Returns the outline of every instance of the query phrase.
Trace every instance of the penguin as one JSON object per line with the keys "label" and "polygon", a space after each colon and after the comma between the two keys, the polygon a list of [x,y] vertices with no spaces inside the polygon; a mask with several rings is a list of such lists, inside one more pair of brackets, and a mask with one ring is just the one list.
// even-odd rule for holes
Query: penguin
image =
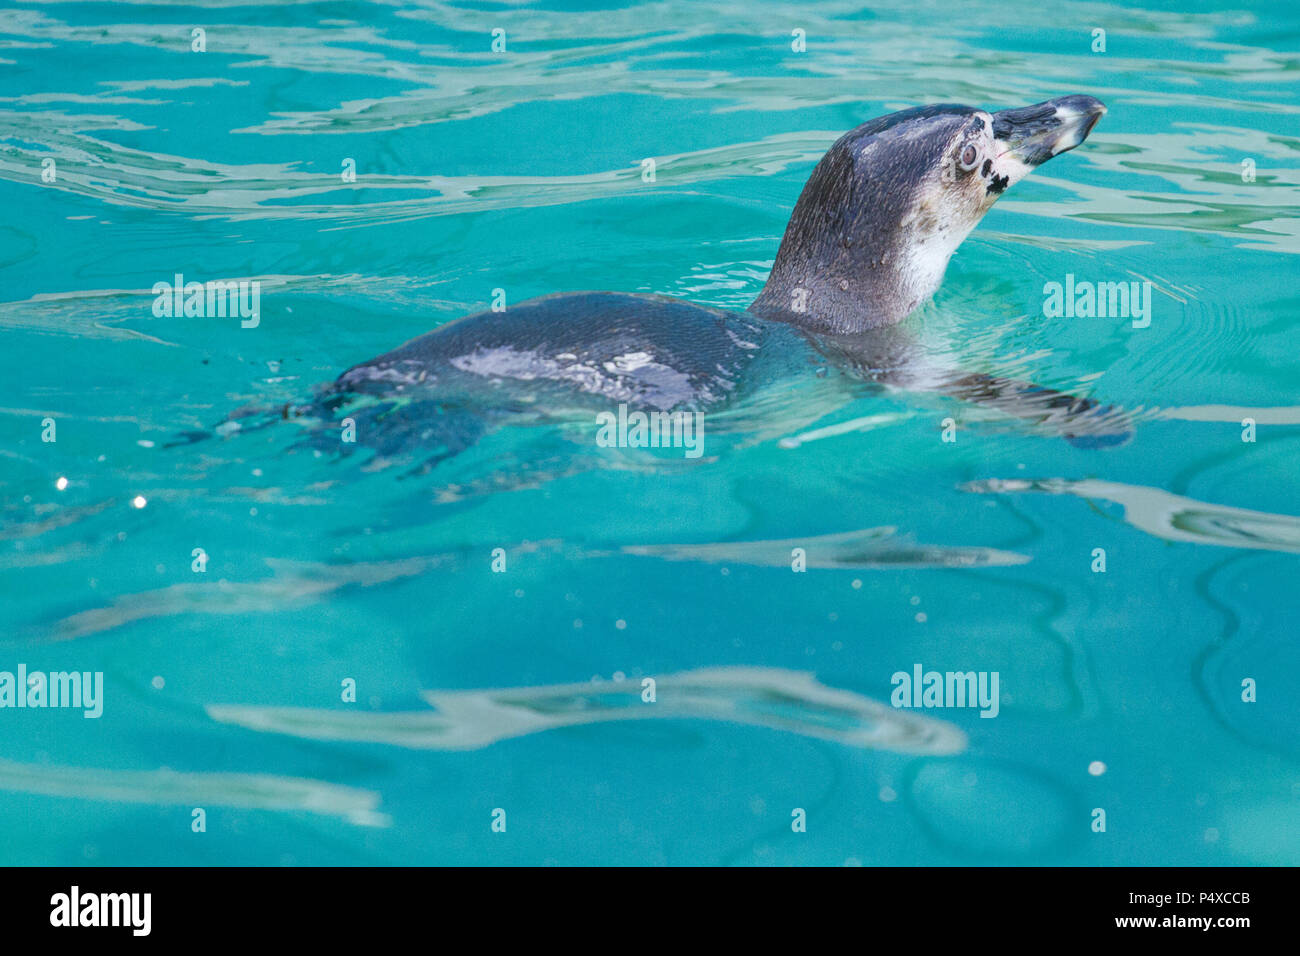
{"label": "penguin", "polygon": [[305,405],[288,405],[272,416],[254,408],[235,413],[218,431],[239,431],[279,417],[331,422],[346,410],[361,443],[384,459],[425,455],[418,469],[426,472],[505,424],[572,420],[621,405],[648,412],[714,414],[734,407],[765,387],[830,367],[855,381],[887,387],[938,392],[1048,426],[1077,444],[1104,445],[1126,441],[1130,428],[1121,410],[1026,382],[933,366],[899,325],[938,290],[952,254],[1004,192],[1042,163],[1083,143],[1107,108],[1092,96],[1072,95],[998,112],[950,103],[913,108],[870,120],[840,137],[817,163],[794,207],[764,288],[745,312],[716,309],[665,296],[599,291],[554,294],[454,320],[383,354],[350,367]]}

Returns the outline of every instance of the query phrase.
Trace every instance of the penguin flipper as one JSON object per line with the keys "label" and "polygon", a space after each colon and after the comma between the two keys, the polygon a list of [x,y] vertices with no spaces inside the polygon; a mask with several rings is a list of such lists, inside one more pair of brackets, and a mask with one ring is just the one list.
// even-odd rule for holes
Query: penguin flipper
{"label": "penguin flipper", "polygon": [[946,395],[1051,429],[1077,448],[1115,447],[1127,443],[1135,432],[1130,414],[1120,407],[1025,381],[979,373],[972,373],[945,380],[935,389]]}

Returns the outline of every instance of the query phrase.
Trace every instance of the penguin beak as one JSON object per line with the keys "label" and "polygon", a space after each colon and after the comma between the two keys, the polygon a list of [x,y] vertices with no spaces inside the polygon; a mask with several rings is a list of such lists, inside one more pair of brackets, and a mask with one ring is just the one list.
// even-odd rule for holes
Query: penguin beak
{"label": "penguin beak", "polygon": [[1074,148],[1083,142],[1107,109],[1099,100],[1087,95],[1069,95],[1022,108],[1004,110],[993,113],[993,133],[1000,157],[1009,155],[1027,167],[1032,168],[1059,154]]}

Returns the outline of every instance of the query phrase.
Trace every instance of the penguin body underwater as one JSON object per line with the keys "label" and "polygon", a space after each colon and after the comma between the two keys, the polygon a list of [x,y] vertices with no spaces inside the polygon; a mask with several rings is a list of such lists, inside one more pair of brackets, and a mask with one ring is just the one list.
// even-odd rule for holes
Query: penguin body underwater
{"label": "penguin body underwater", "polygon": [[[895,327],[936,291],[953,252],[1005,190],[1043,162],[1082,143],[1106,108],[1090,96],[1075,95],[999,112],[948,104],[913,108],[872,120],[843,135],[817,163],[794,208],[763,291],[744,312],[711,308],[664,296],[609,292],[560,293],[457,319],[344,372],[308,405],[285,406],[275,418],[331,419],[344,406],[379,456],[426,451],[425,471],[468,447],[489,430],[511,422],[559,421],[622,404],[645,411],[715,412],[786,376],[806,374],[809,364],[829,364],[855,379],[881,385],[936,391],[1038,422],[1054,421],[1060,434],[1081,444],[1112,444],[1127,437],[1127,426],[1092,401],[1027,383],[918,365]],[[236,421],[260,410],[233,414],[226,431],[246,428]]]}

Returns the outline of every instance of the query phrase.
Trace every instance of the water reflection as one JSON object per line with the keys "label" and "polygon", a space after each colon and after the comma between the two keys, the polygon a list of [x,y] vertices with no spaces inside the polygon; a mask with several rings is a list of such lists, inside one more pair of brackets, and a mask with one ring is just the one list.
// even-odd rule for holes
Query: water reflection
{"label": "water reflection", "polygon": [[208,705],[207,712],[213,719],[255,730],[318,740],[378,743],[415,749],[466,750],[482,748],[501,740],[563,727],[615,721],[655,719],[703,719],[766,727],[859,748],[932,755],[954,754],[966,748],[965,734],[951,724],[894,708],[855,693],[819,684],[812,674],[771,668],[725,667],[664,675],[648,684],[643,680],[468,691],[428,691],[422,695],[438,712],[364,713],[358,711],[236,705]]}
{"label": "water reflection", "polygon": [[1100,480],[1034,479],[990,479],[966,484],[964,490],[981,493],[1010,493],[1035,492],[1104,499],[1124,506],[1124,520],[1147,533],[1172,541],[1300,553],[1300,517],[1217,505],[1173,494],[1161,489]]}

